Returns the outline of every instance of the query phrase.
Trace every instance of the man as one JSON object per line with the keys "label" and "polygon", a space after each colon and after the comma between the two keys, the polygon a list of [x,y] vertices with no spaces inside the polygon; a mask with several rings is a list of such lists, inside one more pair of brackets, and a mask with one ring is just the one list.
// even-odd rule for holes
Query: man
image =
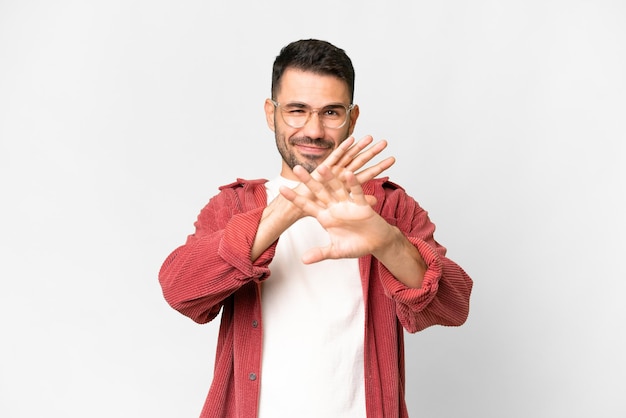
{"label": "man", "polygon": [[446,250],[433,239],[434,226],[423,209],[397,185],[376,177],[396,162],[392,157],[366,167],[387,145],[367,137],[357,142],[351,137],[360,112],[353,102],[354,70],[346,52],[324,41],[304,40],[287,45],[273,63],[272,98],[265,101],[265,115],[283,160],[280,176],[273,180],[241,180],[220,188],[220,193],[212,198],[198,216],[195,233],[165,260],[159,276],[165,298],[171,306],[200,324],[213,320],[222,309],[213,381],[200,417],[405,417],[403,328],[412,333],[433,325],[461,325],[467,319],[472,281],[460,267],[445,257]]}

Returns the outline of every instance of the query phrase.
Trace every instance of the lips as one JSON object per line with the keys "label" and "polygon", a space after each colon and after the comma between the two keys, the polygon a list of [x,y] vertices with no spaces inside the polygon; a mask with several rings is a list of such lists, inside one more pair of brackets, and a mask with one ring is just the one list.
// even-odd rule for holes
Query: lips
{"label": "lips", "polygon": [[306,137],[303,138],[293,138],[289,141],[292,146],[297,148],[301,153],[306,154],[312,154],[317,155],[326,153],[330,149],[334,149],[334,142],[323,139],[313,139]]}
{"label": "lips", "polygon": [[321,147],[310,145],[306,145],[302,144],[304,145],[296,145],[296,147],[302,155],[317,155],[326,154],[329,148],[325,147]]}

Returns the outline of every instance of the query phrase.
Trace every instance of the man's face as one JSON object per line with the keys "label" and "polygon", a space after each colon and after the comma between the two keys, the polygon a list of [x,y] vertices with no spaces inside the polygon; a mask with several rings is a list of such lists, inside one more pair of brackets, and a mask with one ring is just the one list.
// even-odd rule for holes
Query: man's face
{"label": "man's face", "polygon": [[[334,129],[325,127],[318,114],[313,112],[310,118],[302,128],[294,128],[286,124],[278,108],[268,99],[265,104],[266,117],[268,125],[275,133],[276,144],[283,160],[282,165],[281,175],[286,178],[297,180],[292,171],[294,165],[300,165],[311,172],[343,141],[353,132],[359,110],[356,106],[351,111],[345,124],[340,128]],[[347,108],[350,104],[350,96],[347,84],[337,77],[288,68],[283,74],[275,101],[282,105],[293,103],[305,105],[311,109],[320,109],[331,104],[344,104]]]}

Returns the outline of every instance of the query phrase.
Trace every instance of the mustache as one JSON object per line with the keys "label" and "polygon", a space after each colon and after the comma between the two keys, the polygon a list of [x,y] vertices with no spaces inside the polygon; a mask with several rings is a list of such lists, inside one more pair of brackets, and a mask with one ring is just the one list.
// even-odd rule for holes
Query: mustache
{"label": "mustache", "polygon": [[289,139],[289,144],[293,146],[296,145],[309,145],[322,148],[330,148],[334,147],[334,142],[320,138],[313,139],[313,138],[305,136],[300,137],[293,137]]}

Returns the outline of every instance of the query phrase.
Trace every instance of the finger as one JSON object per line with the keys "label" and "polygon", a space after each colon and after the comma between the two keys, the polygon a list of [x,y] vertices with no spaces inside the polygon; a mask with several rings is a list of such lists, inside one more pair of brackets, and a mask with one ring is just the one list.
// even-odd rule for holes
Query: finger
{"label": "finger", "polygon": [[357,180],[355,175],[349,171],[344,174],[346,185],[349,187],[350,191],[351,200],[355,203],[359,205],[369,205],[366,199],[362,188],[360,184]]}
{"label": "finger", "polygon": [[351,148],[355,140],[352,135],[345,140],[326,158],[322,164],[327,165],[331,167],[337,164]]}
{"label": "finger", "polygon": [[394,157],[389,157],[384,160],[355,174],[357,179],[360,184],[362,184],[374,178],[392,166],[396,161]]}
{"label": "finger", "polygon": [[337,165],[341,167],[346,167],[351,164],[357,155],[358,155],[365,149],[373,142],[373,136],[367,135],[350,147],[345,153],[340,160]]}
{"label": "finger", "polygon": [[310,199],[304,196],[297,193],[292,189],[282,185],[279,189],[281,195],[286,199],[293,203],[297,207],[306,215],[316,217],[319,212],[322,208]]}
{"label": "finger", "polygon": [[318,173],[320,176],[319,184],[326,189],[327,196],[335,201],[344,201],[349,199],[350,187],[347,185],[343,175],[338,176],[327,166],[324,165],[319,167]]}
{"label": "finger", "polygon": [[378,202],[376,198],[372,195],[365,195],[365,199],[370,207],[374,207],[377,203]]}
{"label": "finger", "polygon": [[293,202],[298,195],[298,194],[295,190],[285,186],[280,186],[279,189],[280,194],[288,200],[292,202]]}
{"label": "finger", "polygon": [[331,195],[332,191],[332,188],[328,187],[328,183],[332,178],[332,174],[329,179],[330,169],[324,165],[321,165],[316,169],[317,173],[317,179],[307,172],[307,170],[300,166],[295,166],[293,170],[294,173],[305,187],[313,194],[315,198],[325,204],[327,204],[333,199]]}
{"label": "finger", "polygon": [[369,148],[361,152],[352,159],[345,167],[349,170],[355,172],[362,167],[385,149],[388,145],[387,141],[383,140],[378,142]]}
{"label": "finger", "polygon": [[304,253],[301,260],[305,264],[311,264],[319,262],[328,259],[330,252],[328,247],[316,247],[308,250]]}

